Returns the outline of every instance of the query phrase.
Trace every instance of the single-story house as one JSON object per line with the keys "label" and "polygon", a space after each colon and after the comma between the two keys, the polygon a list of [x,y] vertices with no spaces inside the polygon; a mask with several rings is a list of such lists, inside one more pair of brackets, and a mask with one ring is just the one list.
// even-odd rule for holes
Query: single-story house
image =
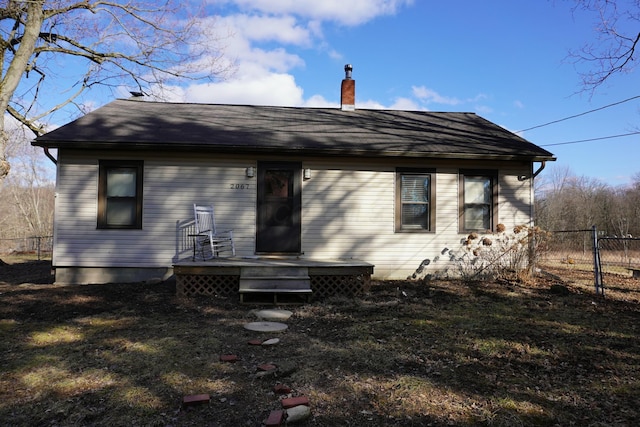
{"label": "single-story house", "polygon": [[[138,97],[114,101],[74,121],[35,139],[33,145],[57,150],[57,172],[53,264],[57,283],[100,283],[170,278],[175,264],[191,261],[191,249],[184,233],[193,217],[193,203],[214,205],[218,229],[233,229],[237,259],[275,255],[303,259],[334,260],[361,260],[375,266],[374,279],[406,279],[425,259],[435,257],[443,248],[458,243],[472,231],[493,232],[500,223],[508,227],[533,224],[534,177],[547,161],[555,160],[553,154],[474,113],[356,109],[355,84],[348,66],[346,75],[341,86],[341,108],[314,108],[150,102]],[[127,191],[113,198],[106,181],[109,173],[121,180]],[[267,201],[267,194],[275,195],[274,185],[285,186],[279,206]]]}

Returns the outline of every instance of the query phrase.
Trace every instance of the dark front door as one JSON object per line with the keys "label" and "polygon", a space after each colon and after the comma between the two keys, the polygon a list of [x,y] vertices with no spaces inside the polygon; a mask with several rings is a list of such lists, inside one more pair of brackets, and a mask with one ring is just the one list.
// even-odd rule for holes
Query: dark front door
{"label": "dark front door", "polygon": [[257,189],[257,221],[256,252],[261,253],[278,253],[299,254],[301,250],[301,163],[289,162],[258,162]]}

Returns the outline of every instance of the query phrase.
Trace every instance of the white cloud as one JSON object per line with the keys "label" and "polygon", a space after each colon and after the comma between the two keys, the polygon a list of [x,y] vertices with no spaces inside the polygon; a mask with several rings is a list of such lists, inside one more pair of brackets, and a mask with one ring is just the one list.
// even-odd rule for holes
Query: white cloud
{"label": "white cloud", "polygon": [[352,0],[348,1],[338,0],[227,0],[227,3],[232,3],[245,10],[258,11],[269,14],[293,14],[308,19],[337,22],[341,24],[353,26],[369,21],[379,16],[395,14],[401,7],[413,4],[413,0]]}
{"label": "white cloud", "polygon": [[[229,34],[223,41],[226,46],[224,61],[233,62],[235,72],[222,81],[192,84],[187,86],[156,88],[152,92],[156,95],[162,92],[162,99],[184,102],[330,107],[337,107],[339,102],[328,100],[318,94],[312,94],[305,100],[303,90],[294,79],[294,69],[306,67],[305,61],[294,49],[312,49],[323,54],[332,61],[342,60],[342,55],[324,40],[323,27],[328,21],[345,25],[358,25],[380,16],[395,14],[401,7],[412,4],[414,0],[354,0],[347,2],[340,0],[306,1],[300,0],[226,0],[209,2],[217,10],[229,10],[229,14],[205,18],[204,25],[209,25]],[[418,105],[406,99],[397,99],[394,108],[420,109]],[[358,101],[357,108],[386,108],[377,101]]]}
{"label": "white cloud", "polygon": [[339,52],[333,49],[329,49],[328,52],[327,51],[329,57],[334,60],[341,60],[343,59],[343,55]]}
{"label": "white cloud", "polygon": [[249,78],[243,78],[217,83],[192,85],[182,91],[176,91],[176,101],[202,103],[239,104],[285,106],[299,106],[303,104],[303,90],[295,82],[294,77],[288,74],[267,73],[261,76],[253,76]]}
{"label": "white cloud", "polygon": [[485,105],[478,105],[474,108],[476,112],[477,113],[481,115],[488,115],[492,113],[493,113],[494,110],[490,107]]}
{"label": "white cloud", "polygon": [[416,111],[427,110],[418,104],[413,100],[408,98],[400,97],[395,100],[395,102],[391,105],[390,109],[397,110]]}
{"label": "white cloud", "polygon": [[[256,70],[260,70],[260,74],[267,72],[274,71],[279,73],[288,71],[297,66],[302,66],[305,62],[297,55],[289,53],[279,43],[290,44],[284,41],[296,41],[305,44],[310,42],[309,33],[304,31],[291,19],[275,19],[267,17],[253,17],[242,15],[233,15],[222,18],[217,18],[216,22],[226,27],[232,35],[227,41],[226,53],[235,59],[237,71],[241,75],[255,75]],[[277,47],[256,47],[261,42],[275,42]],[[302,38],[302,41],[298,40],[297,35]]]}
{"label": "white cloud", "polygon": [[250,52],[250,58],[242,58],[238,72],[240,76],[245,76],[250,75],[261,74],[265,72],[272,72],[281,73],[289,71],[295,67],[304,66],[304,61],[299,56],[287,53],[286,49],[280,48],[272,50],[266,50],[254,48]]}
{"label": "white cloud", "polygon": [[[235,62],[235,73],[222,81],[192,84],[184,87],[162,87],[162,99],[181,102],[297,106],[303,103],[303,90],[296,83],[291,71],[297,67],[304,67],[304,60],[299,56],[288,51],[285,46],[292,45],[307,47],[313,38],[313,32],[306,29],[290,16],[274,17],[236,14],[224,17],[211,18],[218,25],[226,29],[232,35],[226,42],[226,55]],[[161,91],[156,89],[156,95]]]}
{"label": "white cloud", "polygon": [[310,44],[314,36],[315,38],[318,28],[306,28],[302,25],[298,23],[295,17],[289,15],[285,15],[276,17],[272,16],[267,16],[245,15],[240,14],[229,16],[219,20],[232,29],[244,39],[251,41],[264,42],[277,42],[285,44],[306,46]]}
{"label": "white cloud", "polygon": [[457,105],[463,102],[456,98],[448,97],[441,95],[435,91],[424,86],[412,86],[412,92],[415,97],[424,102],[428,103],[432,103],[448,105]]}
{"label": "white cloud", "polygon": [[235,72],[223,81],[193,84],[183,87],[166,87],[153,90],[154,94],[162,93],[162,99],[183,102],[298,106],[304,104],[303,91],[296,83],[291,73],[293,69],[306,66],[303,60],[300,56],[289,51],[288,46],[311,48],[315,42],[322,43],[318,38],[321,34],[320,23],[316,22],[305,24],[288,14],[277,16],[263,16],[255,14],[233,14],[226,16],[218,16],[207,18],[204,25],[208,23],[226,31],[230,36],[224,40],[225,44],[226,61],[233,61]]}
{"label": "white cloud", "polygon": [[359,109],[389,109],[389,107],[385,106],[379,102],[374,100],[358,101],[356,98],[356,108]]}
{"label": "white cloud", "polygon": [[306,107],[321,108],[339,108],[339,103],[326,100],[323,96],[319,95],[314,95],[307,99],[302,106]]}
{"label": "white cloud", "polygon": [[308,28],[311,34],[312,34],[319,39],[322,39],[323,37],[322,21],[316,20],[310,20],[307,25]]}
{"label": "white cloud", "polygon": [[514,102],[514,106],[519,109],[524,109],[525,107],[523,103],[521,101],[517,100],[515,101]]}
{"label": "white cloud", "polygon": [[[454,97],[444,96],[432,89],[430,89],[424,86],[412,86],[412,95],[425,104],[438,104],[450,106],[459,106],[469,104],[475,104],[488,98],[487,95],[481,93],[471,98],[462,99]],[[474,110],[481,114],[488,114],[494,111],[489,106],[477,104],[474,108]]]}

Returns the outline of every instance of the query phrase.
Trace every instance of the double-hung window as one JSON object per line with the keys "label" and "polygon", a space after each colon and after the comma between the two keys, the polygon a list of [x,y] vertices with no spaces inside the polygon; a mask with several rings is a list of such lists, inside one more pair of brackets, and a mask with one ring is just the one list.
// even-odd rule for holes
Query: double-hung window
{"label": "double-hung window", "polygon": [[496,171],[486,170],[460,170],[460,186],[461,190],[460,199],[460,229],[462,232],[471,231],[492,231],[496,214],[497,186],[497,175]]}
{"label": "double-hung window", "polygon": [[398,169],[396,173],[396,214],[395,227],[396,231],[435,231],[435,200],[433,192],[435,175],[434,170],[416,169]]}
{"label": "double-hung window", "polygon": [[143,161],[126,161],[100,160],[99,166],[98,212],[97,223],[98,228],[107,229],[142,229],[142,199],[143,177]]}

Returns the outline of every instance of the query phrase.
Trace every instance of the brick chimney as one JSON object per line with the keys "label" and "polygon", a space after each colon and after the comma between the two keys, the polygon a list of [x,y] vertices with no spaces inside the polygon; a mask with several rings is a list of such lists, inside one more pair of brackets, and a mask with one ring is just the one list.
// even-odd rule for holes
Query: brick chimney
{"label": "brick chimney", "polygon": [[345,70],[345,79],[342,80],[341,89],[341,111],[355,111],[355,80],[352,79],[351,75],[353,68],[351,64],[346,64],[344,68]]}

